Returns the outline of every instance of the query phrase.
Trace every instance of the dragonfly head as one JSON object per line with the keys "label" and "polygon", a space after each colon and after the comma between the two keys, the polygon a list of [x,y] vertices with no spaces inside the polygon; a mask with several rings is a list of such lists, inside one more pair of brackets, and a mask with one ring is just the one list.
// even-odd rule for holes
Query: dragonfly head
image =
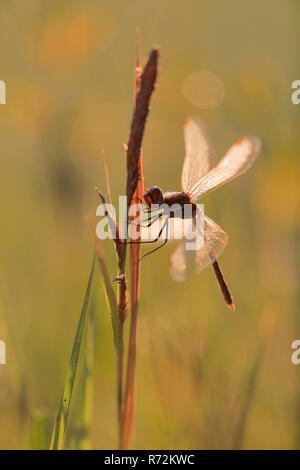
{"label": "dragonfly head", "polygon": [[143,195],[146,205],[150,208],[152,204],[156,204],[161,205],[163,202],[163,194],[162,190],[158,187],[154,186],[147,190],[145,194]]}

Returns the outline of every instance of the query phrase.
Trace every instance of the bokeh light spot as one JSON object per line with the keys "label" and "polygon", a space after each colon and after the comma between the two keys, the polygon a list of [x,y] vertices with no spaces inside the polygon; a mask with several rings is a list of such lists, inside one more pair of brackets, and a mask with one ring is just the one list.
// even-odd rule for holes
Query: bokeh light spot
{"label": "bokeh light spot", "polygon": [[187,76],[183,83],[182,90],[184,96],[189,103],[200,109],[212,109],[218,107],[224,99],[225,93],[224,85],[221,79],[214,73],[207,71],[196,71]]}

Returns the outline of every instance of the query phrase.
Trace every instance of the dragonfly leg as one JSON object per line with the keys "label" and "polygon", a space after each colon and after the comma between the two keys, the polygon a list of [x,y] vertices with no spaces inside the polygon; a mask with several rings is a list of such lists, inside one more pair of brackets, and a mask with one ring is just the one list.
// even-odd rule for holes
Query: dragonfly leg
{"label": "dragonfly leg", "polygon": [[[151,219],[151,217],[145,220],[149,222],[147,225],[144,225],[140,224],[142,227],[147,228],[149,227],[155,222],[162,217],[163,214],[161,212],[160,214],[155,216]],[[149,221],[150,219],[150,223]]]}
{"label": "dragonfly leg", "polygon": [[[128,244],[144,244],[153,243],[157,242],[162,234],[163,231],[165,227],[167,222],[168,222],[168,217],[165,222],[163,224],[157,236],[154,240],[136,241],[123,241],[122,243],[127,245]],[[160,218],[162,215],[162,213],[161,213],[158,218]],[[149,227],[153,222],[154,221],[151,221]]]}
{"label": "dragonfly leg", "polygon": [[[151,221],[152,214],[150,217],[146,218],[140,223],[133,221],[131,223],[137,226],[141,226],[145,228],[147,228],[149,227],[157,220],[162,216],[162,213],[159,214],[154,216],[153,217]],[[149,223],[145,225],[143,223],[145,222],[149,222]],[[149,221],[150,219],[150,223]]]}
{"label": "dragonfly leg", "polygon": [[168,240],[168,229],[169,231],[168,219],[167,219],[161,230],[160,235],[164,227],[166,226],[166,236],[164,242],[160,245],[154,249],[147,253],[141,257],[140,261],[147,256],[154,253],[155,252],[167,244]]}

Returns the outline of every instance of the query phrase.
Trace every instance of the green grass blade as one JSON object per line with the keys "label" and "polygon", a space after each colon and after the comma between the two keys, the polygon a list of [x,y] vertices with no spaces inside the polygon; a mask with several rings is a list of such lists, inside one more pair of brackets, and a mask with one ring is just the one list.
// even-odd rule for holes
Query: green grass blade
{"label": "green grass blade", "polygon": [[64,440],[67,426],[73,389],[77,368],[82,339],[87,317],[87,310],[95,263],[95,256],[94,256],[90,273],[87,287],[82,308],[76,333],[72,351],[66,379],[53,432],[50,449],[53,450],[63,449]]}
{"label": "green grass blade", "polygon": [[92,306],[89,316],[87,336],[87,344],[85,349],[84,366],[82,381],[82,385],[81,396],[78,408],[79,410],[79,420],[77,428],[77,448],[80,450],[87,450],[91,449],[90,432],[92,417],[93,395],[94,375],[93,377],[94,365],[94,345],[95,337],[94,318],[94,309]]}

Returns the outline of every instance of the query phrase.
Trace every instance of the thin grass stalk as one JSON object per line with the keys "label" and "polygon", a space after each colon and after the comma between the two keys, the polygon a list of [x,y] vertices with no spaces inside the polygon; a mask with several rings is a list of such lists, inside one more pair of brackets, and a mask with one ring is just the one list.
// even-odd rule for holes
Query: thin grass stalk
{"label": "thin grass stalk", "polygon": [[78,442],[77,447],[81,450],[91,450],[91,444],[90,433],[92,418],[93,399],[94,385],[94,337],[95,333],[94,324],[94,307],[92,304],[88,318],[87,331],[87,342],[85,352],[85,357],[82,384],[82,395],[79,408],[80,418],[80,422],[78,428]]}
{"label": "thin grass stalk", "polygon": [[95,254],[93,260],[82,308],[76,332],[66,378],[63,391],[61,398],[57,416],[54,427],[50,446],[50,450],[59,450],[63,448],[68,422],[70,408],[72,396],[79,358],[83,335],[87,318],[87,309],[89,301],[90,293],[94,270],[95,260]]}
{"label": "thin grass stalk", "polygon": [[109,203],[111,206],[112,202],[111,192],[110,185],[110,180],[109,176],[108,165],[105,151],[102,148],[103,162],[104,160],[105,178],[106,186],[108,197]]}
{"label": "thin grass stalk", "polygon": [[115,349],[117,347],[120,332],[119,330],[118,309],[117,301],[114,289],[111,282],[107,267],[105,262],[101,245],[99,240],[95,240],[95,250],[100,269],[102,275],[105,295],[108,307],[109,308],[112,322]]}
{"label": "thin grass stalk", "polygon": [[117,292],[118,303],[119,333],[117,347],[117,400],[118,422],[118,448],[122,449],[123,431],[123,397],[124,353],[124,324],[128,309],[128,305],[127,284],[125,272],[126,262],[126,245],[123,243],[118,265],[118,294]]}
{"label": "thin grass stalk", "polygon": [[[117,363],[116,367],[117,371],[117,404],[118,426],[118,448],[121,449],[123,422],[123,389],[124,349],[124,324],[128,309],[128,304],[127,283],[125,274],[126,262],[126,245],[120,243],[121,240],[119,227],[115,223],[117,230],[115,243],[118,262],[118,277],[117,275],[118,287],[117,296],[118,302],[119,324],[119,330],[118,341],[116,347]],[[110,205],[112,203],[108,167],[105,152],[103,150],[106,186]]]}
{"label": "thin grass stalk", "polygon": [[[127,188],[128,208],[132,202],[142,201],[143,193],[142,159],[141,150],[142,140],[147,116],[149,111],[149,106],[150,100],[154,87],[157,75],[158,51],[156,48],[151,51],[148,61],[142,74],[140,69],[139,46],[139,39],[138,41],[136,66],[135,71],[135,108],[131,127],[131,131],[127,153]],[[133,432],[134,422],[135,382],[136,358],[137,326],[140,285],[140,260],[141,248],[140,244],[132,244],[130,251],[131,301],[130,333],[129,342],[126,379],[126,386],[124,404],[122,449],[128,449]]]}

